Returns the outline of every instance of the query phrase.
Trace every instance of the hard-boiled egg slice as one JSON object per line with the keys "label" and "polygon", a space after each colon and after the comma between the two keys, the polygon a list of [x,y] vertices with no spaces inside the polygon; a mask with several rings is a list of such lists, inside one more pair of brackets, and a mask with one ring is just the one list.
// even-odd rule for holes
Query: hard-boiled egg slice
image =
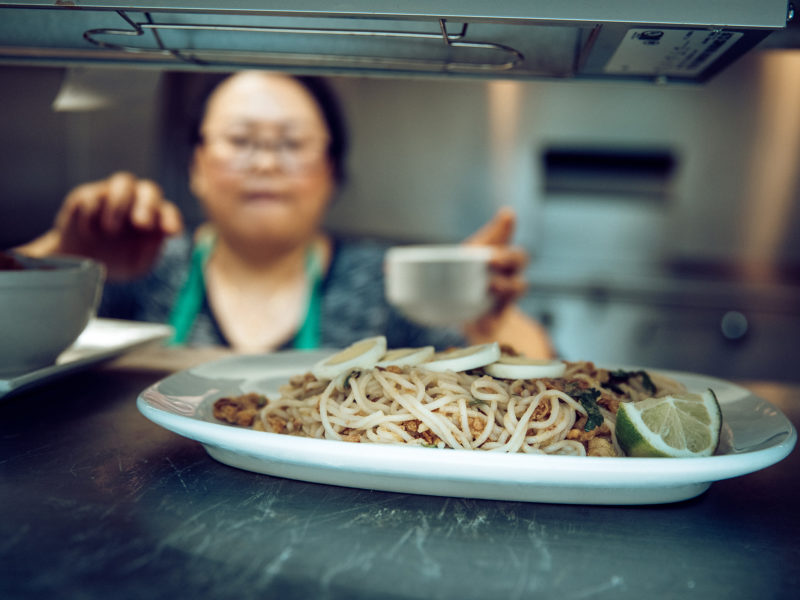
{"label": "hard-boiled egg slice", "polygon": [[482,367],[498,360],[501,355],[498,343],[494,342],[451,350],[439,353],[433,356],[432,360],[421,365],[424,368],[437,372],[448,371],[459,372]]}
{"label": "hard-boiled egg slice", "polygon": [[354,343],[331,356],[316,363],[310,371],[319,379],[334,379],[337,375],[348,372],[354,369],[368,369],[373,368],[386,352],[387,341],[383,335],[364,339]]}
{"label": "hard-boiled egg slice", "polygon": [[502,355],[498,361],[484,367],[484,371],[491,376],[504,379],[520,379],[553,378],[562,377],[566,370],[566,363],[559,360],[543,360],[533,359],[522,356]]}
{"label": "hard-boiled egg slice", "polygon": [[388,350],[386,353],[376,365],[377,367],[398,366],[404,366],[417,365],[431,358],[434,353],[434,346],[426,346],[417,348],[404,348]]}

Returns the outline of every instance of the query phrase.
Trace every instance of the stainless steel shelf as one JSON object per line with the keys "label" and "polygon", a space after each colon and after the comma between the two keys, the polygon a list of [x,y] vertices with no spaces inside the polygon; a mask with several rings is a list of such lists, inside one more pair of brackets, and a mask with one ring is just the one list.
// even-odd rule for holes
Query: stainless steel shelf
{"label": "stainless steel shelf", "polygon": [[581,78],[667,82],[702,82],[786,24],[786,0],[762,0],[732,3],[721,0],[699,2],[644,3],[634,0],[588,3],[571,0],[536,2],[508,1],[489,3],[472,1],[398,2],[388,7],[357,0],[335,3],[312,1],[262,3],[254,0],[221,3],[204,0],[135,3],[86,0],[79,3],[25,2],[0,2],[0,63],[112,64],[168,68],[230,68],[258,67],[358,74],[437,74],[511,78]]}

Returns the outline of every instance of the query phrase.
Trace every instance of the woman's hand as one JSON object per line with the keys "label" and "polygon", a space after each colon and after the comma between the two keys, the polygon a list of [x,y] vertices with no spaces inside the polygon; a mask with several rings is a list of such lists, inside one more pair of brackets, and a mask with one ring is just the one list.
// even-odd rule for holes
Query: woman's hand
{"label": "woman's hand", "polygon": [[131,279],[146,273],[154,263],[165,238],[181,231],[183,226],[180,213],[176,206],[164,199],[162,189],[152,181],[137,178],[129,173],[119,172],[104,180],[80,185],[68,194],[56,217],[53,229],[40,238],[18,249],[25,254],[40,255],[60,253],[87,256],[105,264],[109,278],[118,280]]}
{"label": "woman's hand", "polygon": [[475,344],[495,341],[513,348],[518,352],[533,358],[552,358],[554,354],[548,333],[539,323],[521,311],[514,303],[527,291],[527,283],[524,276],[524,269],[527,263],[527,254],[522,248],[510,246],[516,222],[516,214],[510,208],[501,208],[491,220],[464,242],[470,244],[491,246],[494,250],[490,263],[491,272],[490,290],[495,300],[492,310],[487,314],[464,326],[464,332],[470,343]]}
{"label": "woman's hand", "polygon": [[510,208],[501,208],[491,220],[465,241],[466,244],[491,246],[493,250],[490,265],[492,275],[490,281],[490,290],[494,298],[493,313],[500,313],[525,293],[527,285],[524,275],[524,269],[527,263],[527,254],[522,248],[509,245],[512,239],[516,223],[516,215]]}

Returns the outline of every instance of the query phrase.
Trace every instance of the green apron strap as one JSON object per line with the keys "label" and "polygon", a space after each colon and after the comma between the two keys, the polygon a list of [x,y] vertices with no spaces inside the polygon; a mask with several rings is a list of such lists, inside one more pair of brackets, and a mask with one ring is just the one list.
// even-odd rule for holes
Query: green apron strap
{"label": "green apron strap", "polygon": [[305,318],[300,328],[295,336],[292,344],[295,349],[314,349],[319,348],[320,344],[322,289],[322,265],[317,246],[313,244],[306,253],[305,267],[308,284],[308,299]]}
{"label": "green apron strap", "polygon": [[195,320],[201,309],[205,295],[204,269],[214,244],[215,238],[212,234],[207,234],[199,237],[193,249],[188,276],[177,297],[169,318],[169,323],[174,329],[174,333],[168,344],[173,345],[184,345],[188,339]]}
{"label": "green apron strap", "polygon": [[[195,320],[201,309],[205,296],[204,270],[214,245],[215,237],[212,233],[199,236],[192,253],[188,277],[179,293],[170,315],[169,322],[174,329],[174,334],[168,342],[172,345],[186,344]],[[305,267],[308,284],[308,298],[304,321],[291,343],[295,349],[315,349],[319,347],[320,338],[322,270],[321,258],[316,247],[312,245],[306,254]]]}

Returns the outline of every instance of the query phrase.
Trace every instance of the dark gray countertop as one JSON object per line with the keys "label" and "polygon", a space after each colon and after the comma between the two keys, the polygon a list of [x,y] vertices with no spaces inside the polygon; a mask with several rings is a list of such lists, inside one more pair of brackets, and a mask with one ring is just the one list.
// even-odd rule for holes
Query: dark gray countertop
{"label": "dark gray countertop", "polygon": [[[388,493],[304,483],[241,471],[213,461],[199,444],[166,431],[142,417],[134,404],[139,392],[174,369],[209,358],[208,354],[158,349],[91,369],[0,401],[0,598],[380,598],[685,598],[791,598],[800,586],[800,517],[797,511],[799,452],[758,473],[715,483],[699,498],[675,504],[637,507],[606,507],[502,502]],[[800,387],[752,383],[748,387],[783,410],[797,427],[800,422]]]}

